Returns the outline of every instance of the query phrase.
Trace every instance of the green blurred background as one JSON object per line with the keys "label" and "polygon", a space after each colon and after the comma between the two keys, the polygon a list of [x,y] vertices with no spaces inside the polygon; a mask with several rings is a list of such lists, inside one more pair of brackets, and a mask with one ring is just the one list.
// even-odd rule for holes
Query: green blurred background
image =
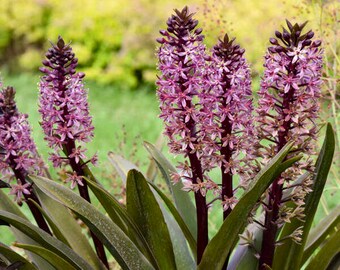
{"label": "green blurred background", "polygon": [[9,71],[17,73],[21,71],[36,71],[40,65],[44,50],[48,49],[49,41],[56,41],[58,35],[62,35],[66,41],[71,41],[74,50],[79,59],[79,66],[82,71],[86,72],[87,78],[103,84],[118,84],[122,88],[136,88],[145,83],[153,84],[155,77],[155,42],[159,29],[165,28],[165,22],[175,8],[181,9],[184,5],[188,5],[190,10],[197,13],[196,17],[201,22],[200,26],[204,28],[207,44],[211,46],[216,42],[218,37],[227,32],[232,36],[236,36],[238,41],[246,50],[248,59],[254,67],[253,71],[255,75],[261,70],[262,58],[269,38],[275,30],[285,24],[284,18],[300,23],[309,20],[308,28],[316,29],[317,37],[327,38],[326,42],[332,42],[332,25],[336,19],[334,12],[340,8],[339,1],[305,1],[287,0],[283,1],[275,0],[268,1],[248,0],[226,0],[222,1],[206,0],[193,1],[145,0],[99,0],[1,0],[0,11],[0,64]]}
{"label": "green blurred background", "polygon": [[[308,20],[307,30],[312,28],[316,33],[316,37],[323,40],[325,51],[325,60],[323,98],[321,121],[331,121],[337,131],[339,128],[339,77],[340,63],[338,53],[340,49],[340,35],[339,18],[340,2],[336,0],[325,1],[267,0],[226,0],[222,1],[204,0],[195,1],[165,0],[25,0],[0,0],[0,71],[4,85],[13,85],[17,91],[17,102],[20,111],[29,115],[29,120],[33,128],[33,136],[43,157],[47,161],[49,148],[45,144],[39,123],[40,118],[37,111],[38,88],[39,74],[38,69],[51,42],[56,42],[58,35],[62,36],[66,42],[70,42],[79,61],[79,71],[86,72],[86,86],[89,90],[89,101],[95,129],[95,138],[88,146],[89,154],[98,153],[100,160],[99,166],[93,170],[110,190],[116,189],[113,170],[107,159],[107,151],[113,151],[138,164],[144,172],[149,162],[149,158],[142,146],[143,139],[155,143],[159,138],[162,131],[162,123],[158,118],[158,103],[155,93],[156,65],[157,59],[155,55],[157,46],[155,39],[159,37],[158,30],[166,28],[166,21],[175,8],[182,9],[186,4],[203,26],[207,47],[211,48],[222,35],[226,32],[246,49],[246,56],[252,67],[254,93],[258,88],[258,82],[262,72],[263,56],[268,45],[268,41],[275,31],[285,25],[286,18],[293,22],[301,23]],[[318,216],[320,218],[339,202],[339,155],[335,161]],[[219,217],[211,222],[212,234],[218,227],[220,222]],[[4,241],[5,234],[0,233],[0,240]],[[175,163],[174,157],[167,154],[170,160]],[[167,148],[162,151],[167,153]]]}

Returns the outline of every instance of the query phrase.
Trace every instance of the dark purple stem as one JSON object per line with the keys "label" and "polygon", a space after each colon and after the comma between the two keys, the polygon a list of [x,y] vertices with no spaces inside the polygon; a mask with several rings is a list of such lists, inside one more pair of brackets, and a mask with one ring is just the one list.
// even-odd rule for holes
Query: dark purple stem
{"label": "dark purple stem", "polygon": [[[104,247],[102,243],[96,235],[90,230],[90,232],[96,251],[97,255],[107,268],[109,270],[109,266],[107,258]],[[86,176],[83,169],[82,168],[81,163],[77,163],[75,159],[76,158],[68,158],[73,171],[77,173],[78,176]],[[90,203],[91,203],[91,199],[90,198],[86,181],[85,180],[81,183],[84,184],[80,186],[78,182],[78,188],[80,196]],[[72,149],[76,149],[75,142],[72,140],[68,140],[68,142],[65,148],[66,149],[65,154],[68,156],[72,153]]]}
{"label": "dark purple stem", "polygon": [[[206,247],[208,243],[208,211],[206,201],[206,199],[198,190],[195,194],[196,211],[197,219],[197,266],[200,262],[203,254]],[[195,184],[199,183],[197,181],[199,178],[202,182],[203,174],[200,162],[198,159],[196,153],[192,154],[189,154],[189,158],[193,174],[192,181]]]}
{"label": "dark purple stem", "polygon": [[[233,197],[233,177],[230,171],[231,170],[226,167],[226,165],[223,161],[222,164],[221,168],[222,182],[222,192],[221,194],[222,198],[222,202],[225,198],[229,198],[228,199]],[[230,122],[228,117],[226,117],[226,118],[221,124],[221,129],[223,130],[221,136],[222,138],[226,138],[230,135],[232,131],[232,127],[231,122]],[[226,162],[229,162],[232,155],[232,148],[231,150],[228,143],[226,146],[222,146],[220,152]],[[223,220],[224,220],[228,217],[232,210],[231,207],[230,207],[223,211]],[[224,263],[223,269],[227,269],[228,264],[230,256],[230,253],[229,253]],[[225,74],[224,79],[227,82],[225,92],[229,87],[230,89],[230,82],[226,75]],[[227,103],[225,98],[223,98],[223,99],[223,104]]]}
{"label": "dark purple stem", "polygon": [[[194,194],[195,200],[196,209],[197,225],[197,265],[199,264],[202,258],[205,249],[208,243],[208,210],[205,196],[204,196],[198,191]],[[198,179],[203,182],[203,172],[201,163],[196,154],[197,153],[192,153],[192,149],[188,146],[187,150],[192,172],[193,175],[192,180],[193,185],[198,183]],[[197,141],[196,134],[196,129],[195,122],[192,118],[185,124],[190,131],[193,141]],[[185,63],[185,58],[186,57],[182,56],[178,59],[183,63],[183,68],[190,67],[190,63],[188,64]],[[180,84],[182,87],[182,92],[185,93],[186,87],[185,85],[186,81],[182,78]],[[186,101],[186,107],[190,108],[194,106],[190,101]],[[185,40],[180,40],[180,44],[185,44]]]}
{"label": "dark purple stem", "polygon": [[[61,57],[60,55],[63,55],[65,49],[63,40],[59,37],[57,47],[60,52],[58,66],[55,69],[57,72],[56,80],[58,81],[58,90],[62,92],[62,97],[65,97],[66,87],[65,81],[66,81],[65,75],[69,72],[65,67],[69,59],[66,57]],[[77,173],[78,176],[86,176],[81,166],[81,163],[77,163],[74,157],[69,159],[69,156],[72,152],[73,149],[76,149],[75,141],[68,138],[64,147],[64,151],[66,156],[69,160],[72,170]],[[104,247],[102,243],[96,235],[90,230],[90,232],[98,257],[109,270],[109,266]],[[84,180],[80,186],[78,183],[78,188],[80,196],[90,203],[91,202],[86,181]],[[67,107],[68,106],[64,106],[62,116],[66,124],[67,122],[67,117],[70,113]],[[76,63],[75,64],[69,63],[70,68],[73,64],[75,69]]]}
{"label": "dark purple stem", "polygon": [[[276,221],[277,221],[281,204],[283,188],[283,184],[280,184],[282,176],[279,176],[273,183],[269,195],[268,204],[266,208],[265,225],[264,223],[265,229],[263,232],[263,237],[262,244],[261,253],[259,261],[259,269],[264,270],[268,269],[267,266],[272,266],[274,256],[275,248],[276,237],[278,229]],[[290,129],[291,124],[291,120],[284,122],[283,126],[284,130],[278,132],[278,144],[277,153],[281,150],[287,142],[286,138]],[[290,102],[293,102],[294,90],[292,87],[284,96],[282,104],[282,119],[286,119],[286,114],[284,113],[284,109],[289,109]]]}
{"label": "dark purple stem", "polygon": [[[203,255],[205,249],[208,243],[208,210],[205,196],[202,195],[200,191],[196,191],[194,196],[195,198],[196,209],[197,223],[197,265],[199,264]],[[191,150],[189,146],[187,150],[189,159],[192,172],[192,183],[197,184],[199,180],[203,182],[203,172],[202,168],[201,163],[196,154],[197,153],[192,153],[192,148]],[[195,141],[196,137],[195,121],[191,118],[186,125],[190,131],[192,137],[193,137]],[[187,101],[187,108],[192,106],[191,102]]]}
{"label": "dark purple stem", "polygon": [[[30,190],[30,194],[24,194],[24,197],[27,204],[33,216],[36,221],[39,228],[40,228],[49,234],[52,235],[52,234],[48,225],[44,217],[37,206],[31,201],[33,201],[39,205],[41,206],[40,202],[38,198],[33,192],[32,187]],[[10,165],[15,175],[15,176],[18,180],[23,185],[27,183],[25,177],[26,173],[22,170],[14,169],[16,168],[16,164],[14,160],[14,157],[11,155],[9,159],[10,161]]]}

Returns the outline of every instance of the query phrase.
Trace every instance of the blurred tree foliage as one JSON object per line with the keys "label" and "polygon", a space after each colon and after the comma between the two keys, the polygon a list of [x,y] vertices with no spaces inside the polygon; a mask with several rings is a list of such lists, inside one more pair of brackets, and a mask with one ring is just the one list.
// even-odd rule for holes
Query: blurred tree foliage
{"label": "blurred tree foliage", "polygon": [[252,64],[254,73],[262,73],[262,68],[263,62],[261,56],[264,55],[266,48],[269,44],[269,38],[274,36],[274,31],[281,25],[285,26],[285,18],[294,23],[301,23],[308,21],[306,29],[313,29],[317,38],[322,39],[327,55],[334,59],[334,51],[340,51],[340,30],[339,26],[340,18],[340,1],[336,0],[317,1],[309,0],[298,1],[294,0],[274,1],[238,0],[232,1],[204,0],[202,7],[204,20],[203,25],[205,32],[207,41],[210,46],[214,44],[214,37],[221,36],[224,32],[228,32],[232,36],[236,37],[236,41],[240,43],[246,50],[246,57]]}
{"label": "blurred tree foliage", "polygon": [[320,29],[332,39],[332,35],[339,35],[338,30],[330,31],[330,25],[334,25],[334,13],[340,6],[338,0],[333,0],[321,2],[301,1],[297,5],[295,0],[275,1],[241,0],[227,0],[223,1],[211,0],[188,1],[150,0],[100,0],[1,0],[0,11],[0,64],[11,72],[34,71],[39,67],[43,52],[49,45],[47,40],[55,41],[58,35],[62,35],[64,39],[70,41],[79,60],[81,69],[87,74],[87,78],[103,83],[117,83],[125,87],[134,88],[145,82],[153,82],[155,78],[155,38],[159,35],[158,30],[166,27],[165,22],[172,10],[187,5],[192,11],[196,11],[207,38],[208,47],[213,45],[222,33],[227,32],[237,37],[237,41],[247,50],[247,57],[254,67],[255,73],[261,71],[262,59],[269,38],[278,24],[284,24],[284,19],[300,22],[310,20],[309,27]]}

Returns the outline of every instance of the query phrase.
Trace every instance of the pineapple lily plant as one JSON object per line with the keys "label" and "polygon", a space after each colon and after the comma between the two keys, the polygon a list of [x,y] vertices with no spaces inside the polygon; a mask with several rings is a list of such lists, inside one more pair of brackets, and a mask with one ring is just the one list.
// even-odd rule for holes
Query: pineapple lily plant
{"label": "pineapple lily plant", "polygon": [[[85,144],[93,138],[94,129],[88,107],[87,92],[82,82],[85,74],[77,72],[77,60],[70,46],[60,37],[48,51],[41,70],[39,109],[45,140],[52,151],[49,158],[55,168],[63,171],[65,185],[53,180],[32,139],[26,115],[20,113],[15,102],[15,91],[13,87],[2,87],[0,94],[0,168],[2,177],[0,184],[0,224],[10,227],[16,239],[15,250],[0,242],[0,267],[6,269],[153,269],[326,269],[339,265],[339,206],[312,229],[312,224],[332,161],[335,142],[331,125],[327,123],[323,146],[319,152],[316,148],[319,128],[317,120],[321,91],[322,53],[321,42],[313,39],[314,32],[305,30],[306,24],[292,24],[288,21],[282,31],[276,31],[265,56],[264,71],[257,100],[252,96],[250,69],[244,56],[245,50],[226,34],[210,51],[205,45],[203,31],[186,6],[167,20],[167,29],[159,32],[157,95],[160,102],[160,117],[165,123],[165,134],[171,152],[182,157],[182,161],[174,167],[153,144],[145,142],[144,146],[152,158],[150,168],[156,166],[162,174],[158,177],[151,168],[144,176],[134,164],[111,152],[109,158],[121,176],[126,192],[124,204],[108,192],[91,170],[96,164],[97,156],[87,158]],[[215,235],[209,239],[209,215],[216,204],[219,208],[222,224]],[[35,221],[28,219],[18,206],[27,204]],[[161,189],[154,181],[156,177],[164,179],[167,189]],[[94,199],[99,200],[100,210],[90,203]],[[78,189],[79,195],[72,190]]]}

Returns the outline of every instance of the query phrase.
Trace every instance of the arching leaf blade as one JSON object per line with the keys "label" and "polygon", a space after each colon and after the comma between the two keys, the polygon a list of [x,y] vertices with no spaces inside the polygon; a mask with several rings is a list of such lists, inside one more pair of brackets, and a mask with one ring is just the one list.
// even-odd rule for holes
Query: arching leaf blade
{"label": "arching leaf blade", "polygon": [[335,146],[335,138],[332,126],[328,122],[326,130],[326,134],[323,145],[316,163],[313,181],[312,192],[307,195],[305,201],[305,213],[308,213],[305,218],[304,222],[294,218],[290,223],[285,224],[280,235],[280,239],[291,235],[297,228],[302,227],[303,233],[299,244],[295,243],[292,239],[285,240],[284,244],[276,248],[273,263],[273,269],[282,270],[298,269],[302,266],[304,249],[312,224],[327,178],[328,173],[332,162]]}
{"label": "arching leaf blade", "polygon": [[196,241],[197,237],[197,223],[196,210],[194,205],[188,193],[182,190],[183,184],[180,182],[174,185],[171,179],[171,173],[177,173],[177,171],[159,150],[155,146],[148,142],[144,142],[144,146],[150,154],[155,161],[164,178],[169,189],[173,197],[176,207],[182,218],[185,222],[191,233],[194,237]]}
{"label": "arching leaf blade", "polygon": [[25,258],[20,255],[14,251],[9,247],[0,242],[0,254],[6,258],[10,263],[21,262],[22,262],[22,266],[21,264],[20,270],[37,270],[37,268]]}
{"label": "arching leaf blade", "polygon": [[142,174],[134,169],[128,172],[127,181],[126,192],[127,210],[130,216],[138,226],[142,232],[152,251],[156,259],[158,265],[160,269],[176,269],[176,264],[171,240],[167,226],[165,222],[164,217],[156,199],[153,194],[146,180]]}
{"label": "arching leaf blade", "polygon": [[39,228],[33,225],[24,219],[11,213],[0,210],[0,219],[4,220],[14,227],[33,239],[41,245],[47,248],[56,253],[65,260],[72,264],[75,269],[92,270],[94,269],[83,259],[70,248],[59,240],[51,236],[47,233]]}
{"label": "arching leaf blade", "polygon": [[[289,142],[258,174],[254,179],[253,183],[249,189],[245,192],[235,207],[226,220],[225,220],[220,229],[208,244],[203,255],[201,262],[198,267],[199,270],[212,269],[221,270],[228,255],[237,241],[238,235],[242,233],[247,224],[247,218],[253,207],[263,193],[286,166],[282,166],[282,163],[286,156],[289,152],[293,144]],[[289,160],[291,165],[296,162],[297,158],[293,158]]]}
{"label": "arching leaf blade", "polygon": [[57,201],[53,199],[42,191],[35,185],[33,185],[34,190],[38,197],[41,203],[46,216],[47,221],[52,224],[50,225],[57,238],[65,243],[62,239],[63,237],[67,242],[67,243],[72,249],[89,263],[93,268],[98,270],[105,269],[105,267],[99,259],[94,251],[85,235],[82,232],[81,228],[68,209]]}
{"label": "arching leaf blade", "polygon": [[15,246],[27,250],[40,256],[46,260],[58,270],[73,270],[74,266],[66,261],[64,259],[48,249],[38,246],[24,244],[16,243]]}
{"label": "arching leaf blade", "polygon": [[150,263],[142,253],[122,230],[106,216],[99,211],[92,205],[75,193],[61,185],[46,178],[35,176],[30,176],[34,182],[42,191],[61,203],[76,213],[77,215],[102,242],[114,257],[123,269],[146,269],[144,270],[154,269]]}

